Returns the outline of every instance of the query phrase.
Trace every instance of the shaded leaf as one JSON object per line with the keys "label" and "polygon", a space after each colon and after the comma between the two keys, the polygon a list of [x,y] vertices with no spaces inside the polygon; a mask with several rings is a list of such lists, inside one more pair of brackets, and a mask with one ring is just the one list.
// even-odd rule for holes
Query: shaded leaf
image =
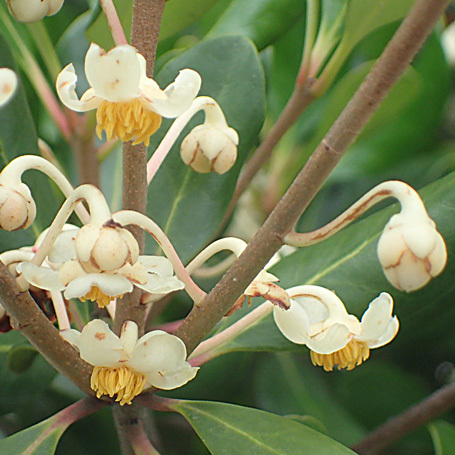
{"label": "shaded leaf", "polygon": [[37,356],[38,352],[33,346],[27,345],[13,347],[8,353],[6,361],[8,368],[13,372],[19,374],[24,372],[30,368],[33,362]]}
{"label": "shaded leaf", "polygon": [[455,426],[444,421],[439,420],[432,423],[428,426],[433,442],[435,453],[435,455],[451,455],[454,453],[455,443]]}
{"label": "shaded leaf", "polygon": [[284,417],[258,410],[224,403],[196,401],[181,401],[171,407],[187,419],[207,446],[213,455],[231,455],[234,447],[236,453],[242,454],[269,455],[299,455],[303,453],[323,455],[353,455],[352,451],[324,435],[306,426]]}

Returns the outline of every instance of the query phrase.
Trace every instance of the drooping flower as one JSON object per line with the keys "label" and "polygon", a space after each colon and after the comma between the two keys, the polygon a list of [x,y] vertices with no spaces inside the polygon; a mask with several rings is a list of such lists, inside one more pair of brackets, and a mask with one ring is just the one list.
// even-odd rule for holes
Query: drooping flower
{"label": "drooping flower", "polygon": [[57,91],[63,103],[69,108],[79,112],[97,109],[97,133],[100,137],[103,129],[109,141],[115,136],[124,141],[133,140],[135,144],[143,142],[148,146],[150,136],[160,127],[162,117],[175,118],[189,108],[200,88],[201,80],[198,73],[189,69],[182,70],[174,82],[163,91],[154,80],[146,76],[146,63],[144,58],[133,46],[121,45],[114,48],[107,53],[96,44],[92,44],[87,53],[85,61],[85,74],[91,86],[78,100],[75,90],[77,79],[73,64],[68,64],[57,77]]}
{"label": "drooping flower", "polygon": [[288,311],[275,306],[273,312],[276,324],[283,335],[293,343],[305,345],[310,349],[313,364],[321,366],[327,371],[331,371],[335,368],[351,370],[369,358],[370,349],[380,347],[390,342],[398,332],[399,324],[398,319],[392,315],[393,307],[393,301],[390,295],[386,293],[382,293],[370,303],[360,322],[355,316],[348,313],[342,301],[332,292],[322,287],[306,285],[292,288],[287,290],[291,298],[291,305]]}
{"label": "drooping flower", "polygon": [[184,288],[184,284],[173,274],[173,266],[167,258],[156,256],[139,256],[136,242],[129,232],[115,223],[107,223],[100,227],[87,225],[80,229],[70,229],[60,234],[48,256],[49,263],[57,270],[24,262],[18,266],[18,270],[28,282],[42,289],[57,291],[63,291],[66,299],[76,298],[95,301],[101,307],[108,305],[110,301],[132,291],[134,286],[138,287],[151,294],[166,294]]}
{"label": "drooping flower", "polygon": [[51,16],[56,14],[62,7],[64,0],[7,0],[7,5],[12,16],[17,20],[21,22],[27,22],[25,23],[35,22],[42,19],[46,16]]}
{"label": "drooping flower", "polygon": [[8,68],[0,68],[0,107],[6,104],[11,99],[15,92],[18,84],[17,74],[12,70]]}
{"label": "drooping flower", "polygon": [[180,338],[160,330],[149,332],[138,339],[138,327],[134,321],[126,321],[123,326],[119,337],[112,332],[103,320],[92,320],[83,328],[82,332],[72,329],[60,332],[61,336],[76,347],[80,353],[80,357],[95,367],[91,377],[91,388],[96,392],[98,399],[103,395],[116,396],[116,400],[122,405],[131,403],[132,399],[139,394],[146,388],[152,386],[166,390],[174,389],[182,386],[195,377],[199,368],[193,367],[186,361],[186,346]]}

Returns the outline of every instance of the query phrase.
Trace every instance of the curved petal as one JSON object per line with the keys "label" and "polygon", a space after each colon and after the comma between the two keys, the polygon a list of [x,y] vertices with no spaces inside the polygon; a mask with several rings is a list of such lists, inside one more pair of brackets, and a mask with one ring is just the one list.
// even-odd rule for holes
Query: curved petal
{"label": "curved petal", "polygon": [[49,10],[47,14],[49,16],[55,15],[61,8],[63,4],[64,0],[50,0],[49,5]]}
{"label": "curved petal", "polygon": [[290,341],[297,344],[305,344],[311,339],[308,337],[309,321],[308,316],[304,308],[300,305],[295,300],[291,300],[291,305],[289,309],[285,310],[274,305],[273,314],[274,320],[282,334]]}
{"label": "curved petal", "polygon": [[194,99],[197,95],[200,89],[201,83],[200,75],[196,71],[188,69],[183,69],[179,74],[174,83],[170,84],[164,91],[167,99],[160,99],[154,98],[150,99],[147,95],[147,91],[143,92],[144,97],[150,102],[150,109],[164,117],[173,118],[178,116],[187,110],[191,105]]}
{"label": "curved petal", "polygon": [[177,277],[173,276],[169,277],[163,277],[153,274],[149,273],[148,276],[147,282],[144,284],[137,283],[136,286],[141,289],[142,289],[151,294],[167,294],[179,290],[184,289],[185,287],[184,283],[180,281]]}
{"label": "curved petal", "polygon": [[68,330],[63,330],[59,332],[59,334],[63,339],[71,344],[78,349],[79,341],[81,333],[78,331],[74,329],[66,329]]}
{"label": "curved petal", "polygon": [[164,277],[168,277],[173,276],[174,272],[172,264],[166,257],[160,256],[154,256],[144,255],[139,257],[139,262],[144,266],[147,271],[158,275]]}
{"label": "curved petal", "polygon": [[108,325],[103,320],[95,319],[88,323],[83,329],[77,343],[80,353],[81,358],[94,366],[114,367],[124,357],[122,341],[110,330]]}
{"label": "curved petal", "polygon": [[328,330],[309,340],[306,344],[312,351],[321,354],[329,354],[337,351],[345,347],[350,340],[351,336],[348,327],[342,324],[333,324]]}
{"label": "curved petal", "polygon": [[153,371],[146,374],[146,383],[145,387],[153,386],[165,390],[175,389],[184,385],[195,377],[199,369],[198,367],[193,367],[187,362],[183,362],[182,366],[176,371],[157,372]]}
{"label": "curved petal", "polygon": [[141,66],[138,58],[136,49],[128,45],[121,45],[114,48],[107,53],[96,44],[92,43],[86,55],[85,64],[85,70],[87,79],[94,90],[97,96],[109,101],[114,102],[126,101],[135,98],[139,96],[139,83],[141,75]]}
{"label": "curved petal", "polygon": [[120,339],[122,343],[124,352],[125,351],[129,357],[134,350],[135,347],[138,340],[138,326],[134,321],[128,320],[124,322],[121,330]]}
{"label": "curved petal", "polygon": [[90,291],[92,287],[97,287],[105,294],[112,297],[121,295],[132,291],[133,286],[125,277],[116,274],[98,273],[93,273],[82,276],[75,279],[68,284],[64,293],[64,294],[67,299],[83,297],[85,295]]}
{"label": "curved petal", "polygon": [[77,112],[84,112],[98,107],[102,100],[96,96],[92,89],[85,93],[79,101],[75,90],[77,78],[73,64],[69,64],[59,73],[56,83],[56,89],[60,99],[65,106]]}
{"label": "curved petal", "polygon": [[363,315],[361,321],[361,336],[357,336],[356,339],[367,341],[369,343],[367,344],[374,343],[383,336],[392,318],[393,304],[393,298],[387,293],[381,293],[378,297],[371,302],[367,310]]}
{"label": "curved petal", "polygon": [[383,346],[393,340],[397,333],[399,329],[399,322],[396,316],[391,319],[391,320],[387,326],[386,330],[380,338],[373,342],[368,342],[369,349],[377,348]]}
{"label": "curved petal", "polygon": [[15,92],[18,84],[17,74],[12,70],[8,68],[0,68],[0,107],[4,105],[11,99]]}
{"label": "curved petal", "polygon": [[68,229],[63,231],[56,239],[49,253],[48,258],[50,262],[57,263],[63,263],[71,260],[76,258],[75,241],[76,236],[79,230],[78,227],[74,229]]}
{"label": "curved petal", "polygon": [[59,277],[59,273],[47,267],[40,267],[27,262],[23,262],[17,266],[17,271],[23,274],[24,278],[31,284],[41,289],[52,291],[61,291],[65,288],[64,284],[60,282]]}
{"label": "curved petal", "polygon": [[180,369],[185,362],[186,358],[186,349],[185,345],[181,339],[175,336],[162,331],[152,331],[140,338],[127,365],[135,370],[143,373],[152,372],[160,372],[164,374],[167,371],[174,372]]}

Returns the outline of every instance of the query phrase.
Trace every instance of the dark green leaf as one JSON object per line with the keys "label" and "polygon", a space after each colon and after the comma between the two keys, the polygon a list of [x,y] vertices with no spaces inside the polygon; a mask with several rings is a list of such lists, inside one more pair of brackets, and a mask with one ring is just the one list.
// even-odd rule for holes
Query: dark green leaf
{"label": "dark green leaf", "polygon": [[[203,116],[200,112],[194,121],[183,132],[151,183],[149,191],[148,215],[157,222],[170,238],[182,260],[186,262],[207,243],[217,230],[232,195],[238,174],[248,152],[255,143],[263,122],[264,114],[264,83],[262,69],[255,48],[248,39],[238,36],[228,36],[205,41],[166,64],[156,77],[161,87],[165,86],[174,80],[180,70],[184,68],[193,68],[201,74],[203,83],[200,94],[211,96],[219,103],[225,114],[228,124],[238,131],[240,139],[237,162],[233,168],[223,175],[211,174],[198,174],[182,162],[179,151],[181,141],[196,124],[202,122]],[[166,121],[158,133],[153,136],[149,150],[153,151],[163,136],[170,122]]]}
{"label": "dark green leaf", "polygon": [[432,437],[435,453],[435,455],[451,455],[454,453],[455,443],[455,427],[447,422],[439,420],[430,424],[428,427]]}
{"label": "dark green leaf", "polygon": [[271,455],[302,455],[303,453],[323,455],[353,455],[352,451],[324,435],[306,426],[284,417],[258,410],[224,403],[196,401],[181,401],[172,407],[186,418],[196,431],[213,455],[230,455],[234,452],[240,454]]}
{"label": "dark green leaf", "polygon": [[38,351],[34,347],[27,345],[21,346],[16,346],[9,351],[6,360],[8,368],[13,372],[19,374],[24,372],[30,368],[33,362],[38,354]]}
{"label": "dark green leaf", "polygon": [[[253,2],[246,2],[243,0],[236,0],[229,7],[210,31],[208,35],[209,37],[231,34],[237,34],[244,35],[252,39],[260,50],[273,43],[293,25],[305,11],[305,2],[301,0],[282,0],[278,2],[275,0],[256,0]],[[303,27],[300,33],[304,34]]]}

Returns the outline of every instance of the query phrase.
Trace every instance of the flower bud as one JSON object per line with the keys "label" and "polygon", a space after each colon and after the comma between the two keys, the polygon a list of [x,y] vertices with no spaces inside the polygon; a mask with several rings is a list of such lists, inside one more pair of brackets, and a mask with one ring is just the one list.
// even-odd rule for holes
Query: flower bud
{"label": "flower bud", "polygon": [[186,137],[183,141],[181,147],[181,154],[182,160],[194,170],[201,173],[207,173],[213,171],[219,174],[225,173],[234,165],[237,155],[238,136],[235,130],[231,128],[222,126],[207,124],[203,124],[194,128]]}
{"label": "flower bud", "polygon": [[18,80],[15,72],[9,68],[0,68],[0,107],[4,105],[11,99],[15,92],[18,84]]}
{"label": "flower bud", "polygon": [[29,189],[24,183],[13,187],[0,184],[0,228],[9,231],[28,228],[32,224],[35,219],[36,213],[36,207]]}
{"label": "flower bud", "polygon": [[21,22],[35,22],[42,19],[46,16],[50,16],[56,14],[61,9],[64,0],[7,0],[7,4],[10,12],[15,19]]}
{"label": "flower bud", "polygon": [[444,240],[435,227],[435,223],[427,216],[412,217],[399,213],[391,218],[385,228],[378,242],[378,256],[386,276],[390,283],[398,289],[408,292],[414,291],[424,286],[434,277],[440,274],[444,268],[447,260],[447,253]]}
{"label": "flower bud", "polygon": [[88,273],[103,272],[107,272],[117,270],[127,264],[133,264],[137,262],[139,253],[139,248],[137,242],[131,233],[119,224],[111,220],[100,227],[88,224],[82,227],[77,235],[75,242],[76,253],[79,261],[84,268]]}

